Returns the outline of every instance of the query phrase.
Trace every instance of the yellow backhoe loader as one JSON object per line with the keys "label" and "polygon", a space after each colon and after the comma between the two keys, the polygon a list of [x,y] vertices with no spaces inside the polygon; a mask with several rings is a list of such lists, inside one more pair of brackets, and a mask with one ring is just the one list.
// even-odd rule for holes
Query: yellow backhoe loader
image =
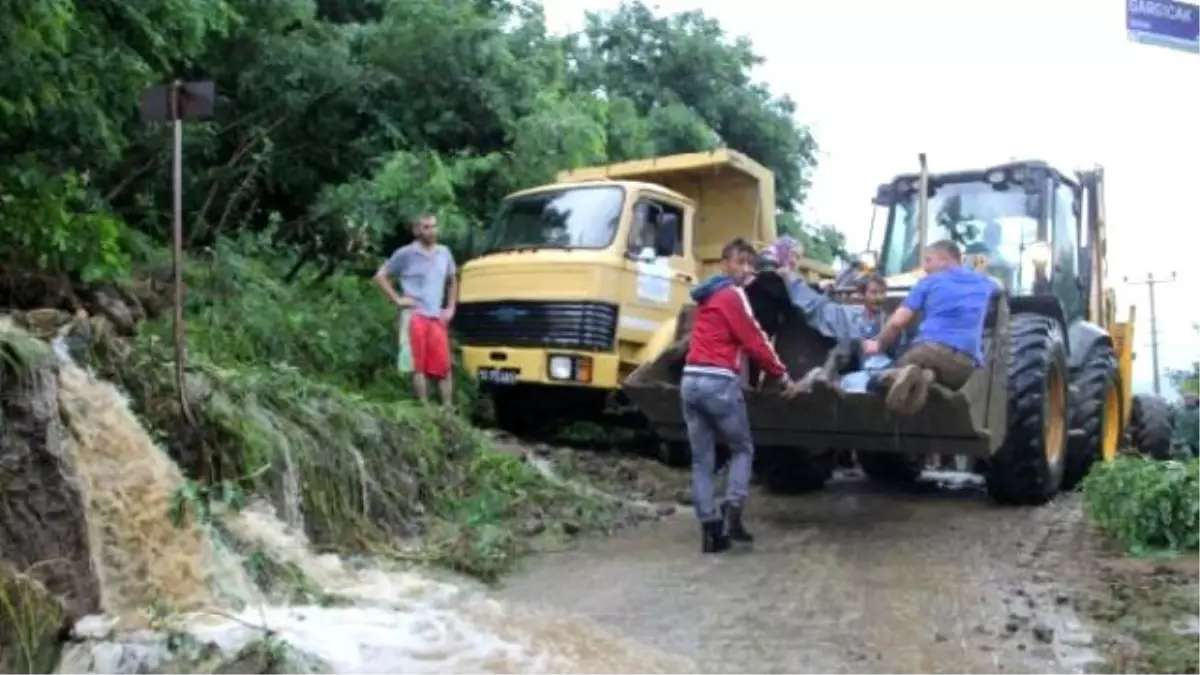
{"label": "yellow backhoe loader", "polygon": [[[831,475],[836,451],[855,450],[864,469],[875,479],[912,480],[919,475],[929,454],[969,455],[986,478],[989,492],[999,503],[1038,504],[1077,484],[1094,462],[1114,459],[1127,427],[1137,437],[1160,443],[1164,430],[1144,413],[1158,403],[1131,396],[1133,309],[1124,322],[1116,319],[1115,294],[1107,284],[1103,169],[1063,172],[1042,161],[1016,161],[992,167],[930,175],[922,155],[920,173],[900,176],[878,188],[874,203],[887,212],[881,250],[862,257],[889,281],[889,312],[924,273],[919,269],[924,245],[940,239],[954,240],[966,251],[969,264],[1000,280],[984,328],[985,364],[956,392],[935,386],[924,409],[906,418],[889,413],[877,393],[815,392],[786,401],[773,391],[747,388],[748,410],[759,455],[759,474],[768,487],[785,493],[819,489]],[[623,387],[660,436],[677,442],[686,439],[677,390],[681,369],[678,346],[634,372]],[[825,363],[831,350],[845,347],[815,331],[794,308],[775,336],[777,346],[793,378]],[[757,282],[746,290],[753,296]]]}

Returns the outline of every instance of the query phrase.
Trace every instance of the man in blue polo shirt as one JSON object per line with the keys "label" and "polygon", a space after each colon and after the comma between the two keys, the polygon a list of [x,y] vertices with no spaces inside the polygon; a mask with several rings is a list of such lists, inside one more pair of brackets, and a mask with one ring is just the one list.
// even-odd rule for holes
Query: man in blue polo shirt
{"label": "man in blue polo shirt", "polygon": [[929,385],[935,381],[951,389],[957,389],[964,385],[976,368],[983,364],[982,335],[990,298],[999,286],[993,279],[963,267],[961,247],[950,240],[934,242],[926,249],[923,267],[927,274],[914,287],[893,314],[876,339],[863,341],[863,352],[868,355],[883,352],[910,326],[919,311],[923,316],[913,343],[896,362],[896,368],[881,379],[888,385],[887,406],[893,411],[911,414],[919,410],[926,402]]}

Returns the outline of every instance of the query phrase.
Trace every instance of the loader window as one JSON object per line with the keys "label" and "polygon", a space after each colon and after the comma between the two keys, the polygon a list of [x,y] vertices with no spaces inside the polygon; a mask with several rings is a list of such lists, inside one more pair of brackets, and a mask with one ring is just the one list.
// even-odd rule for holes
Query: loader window
{"label": "loader window", "polygon": [[1055,189],[1053,213],[1051,285],[1055,296],[1062,302],[1067,319],[1084,316],[1084,292],[1081,287],[1078,262],[1079,250],[1079,221],[1074,211],[1075,193],[1071,186],[1066,184],[1058,184]]}
{"label": "loader window", "polygon": [[[927,244],[942,239],[949,239],[959,244],[967,255],[986,258],[986,272],[997,279],[1013,293],[1031,292],[1034,272],[1022,263],[1022,252],[1038,238],[1039,213],[1036,201],[1019,186],[993,186],[983,180],[938,184],[928,203]],[[922,264],[922,253],[919,249],[919,230],[916,222],[917,196],[914,192],[897,199],[890,213],[880,271],[885,275],[897,275],[917,269]]]}
{"label": "loader window", "polygon": [[589,186],[560,189],[508,198],[502,204],[491,226],[490,240],[485,252],[509,250],[548,248],[581,248],[600,249],[608,247],[613,241],[618,228],[624,199],[624,189],[616,186]]}

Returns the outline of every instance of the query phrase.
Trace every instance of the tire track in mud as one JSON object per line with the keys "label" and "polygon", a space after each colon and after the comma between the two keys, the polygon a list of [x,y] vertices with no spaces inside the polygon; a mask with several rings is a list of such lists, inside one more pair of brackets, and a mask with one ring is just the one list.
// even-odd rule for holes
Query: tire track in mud
{"label": "tire track in mud", "polygon": [[718,556],[701,556],[697,529],[687,510],[663,522],[532,561],[500,591],[507,598],[588,616],[652,646],[689,656],[704,672],[1081,672],[1093,658],[1091,639],[1058,586],[1072,578],[1081,527],[1078,499],[1070,495],[1039,509],[1000,508],[974,489],[927,489],[903,492],[855,480],[839,480],[823,493],[793,499],[756,494],[749,509],[749,524],[758,538],[753,550]]}

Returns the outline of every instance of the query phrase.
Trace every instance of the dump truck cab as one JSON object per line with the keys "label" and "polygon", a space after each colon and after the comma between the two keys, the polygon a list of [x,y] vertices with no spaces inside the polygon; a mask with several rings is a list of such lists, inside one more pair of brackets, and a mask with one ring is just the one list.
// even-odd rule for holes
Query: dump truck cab
{"label": "dump truck cab", "polygon": [[676,320],[695,280],[716,268],[723,243],[736,236],[767,242],[775,236],[774,174],[738,152],[722,148],[711,152],[684,154],[561,172],[556,183],[516,192],[501,202],[477,257],[463,266],[454,328],[467,370],[475,375],[493,401],[498,425],[519,434],[550,424],[622,413],[641,420],[620,394],[619,386],[626,375],[673,340]]}

